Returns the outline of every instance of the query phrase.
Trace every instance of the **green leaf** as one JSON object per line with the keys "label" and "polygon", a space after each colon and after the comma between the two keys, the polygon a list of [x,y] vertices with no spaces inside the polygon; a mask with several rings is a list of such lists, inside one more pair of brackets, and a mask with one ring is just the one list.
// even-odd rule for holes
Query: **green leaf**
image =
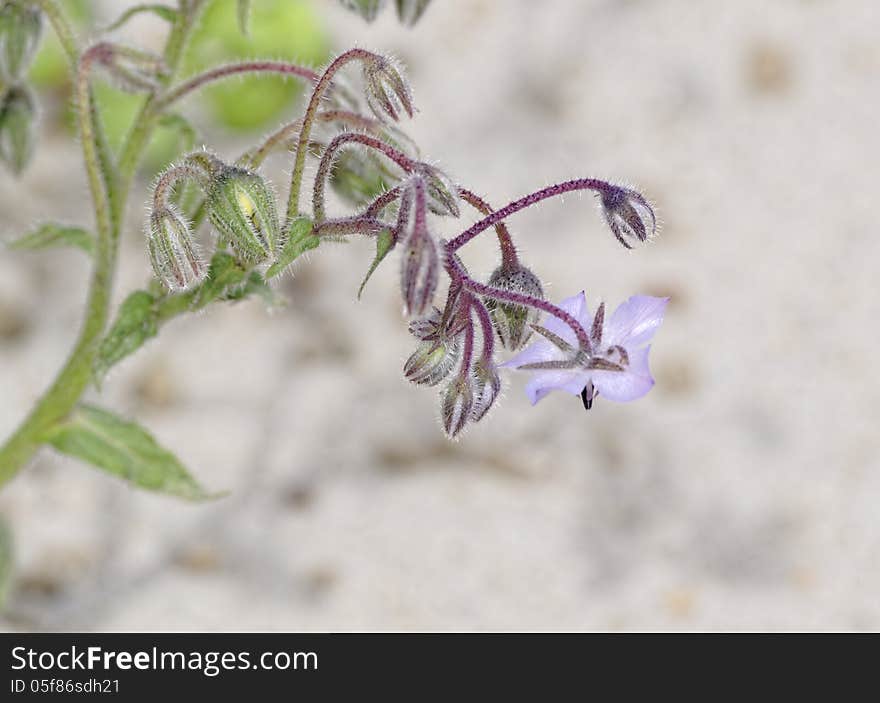
{"label": "green leaf", "polygon": [[158,314],[155,306],[156,297],[149,292],[140,290],[130,294],[120,306],[115,321],[100,345],[93,366],[93,375],[98,385],[111,367],[140,348],[148,340],[156,336],[158,332]]}
{"label": "green leaf", "polygon": [[177,10],[169,6],[158,4],[142,4],[133,7],[124,12],[114,23],[107,27],[104,31],[107,32],[117,29],[123,25],[134,16],[141,13],[151,13],[170,23],[175,22],[177,15]]}
{"label": "green leaf", "polygon": [[271,307],[279,305],[283,300],[278,297],[275,292],[258,271],[252,271],[245,284],[229,292],[225,297],[226,300],[233,301],[243,300],[254,295],[260,297],[267,306]]}
{"label": "green leaf", "polygon": [[127,481],[137,487],[190,500],[205,500],[219,496],[207,493],[186,470],[175,456],[158,444],[154,437],[137,424],[124,420],[109,412],[92,406],[83,405],[76,407],[67,419],[49,432],[46,441],[63,454],[80,459]]}
{"label": "green leaf", "polygon": [[294,219],[291,225],[288,239],[284,245],[276,261],[266,272],[266,280],[276,277],[300,256],[307,251],[316,248],[320,243],[320,238],[312,234],[313,222],[307,217],[302,216]]}
{"label": "green leaf", "polygon": [[55,223],[47,223],[40,226],[35,230],[9,243],[8,248],[14,250],[21,250],[26,249],[35,250],[61,246],[71,246],[79,248],[91,256],[94,252],[95,244],[93,234],[82,228],[62,225]]}
{"label": "green leaf", "polygon": [[207,276],[199,289],[194,307],[200,308],[217,299],[225,298],[229,295],[246,280],[247,271],[232,255],[225,251],[221,251],[214,254],[210,263]]}
{"label": "green leaf", "polygon": [[376,255],[367,272],[360,286],[357,296],[359,300],[367,283],[379,265],[393,247],[393,236],[390,230],[386,229],[378,234],[376,241]]}
{"label": "green leaf", "polygon": [[14,568],[14,543],[12,530],[7,521],[0,514],[0,610],[3,606],[11,584]]}

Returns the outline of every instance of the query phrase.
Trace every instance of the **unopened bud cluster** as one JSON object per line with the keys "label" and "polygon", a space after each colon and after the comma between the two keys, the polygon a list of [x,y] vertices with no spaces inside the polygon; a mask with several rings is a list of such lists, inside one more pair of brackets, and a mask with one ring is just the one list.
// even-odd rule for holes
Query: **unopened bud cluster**
{"label": "unopened bud cluster", "polygon": [[[156,275],[171,291],[196,287],[206,277],[206,263],[189,222],[173,202],[171,193],[177,181],[188,180],[197,184],[204,194],[204,211],[214,230],[213,244],[203,248],[229,250],[245,270],[263,265],[269,279],[296,257],[299,224],[305,223],[314,243],[357,235],[375,238],[376,253],[363,284],[391,252],[397,250],[402,307],[417,345],[403,366],[404,377],[414,384],[438,388],[440,413],[445,433],[454,438],[489,414],[502,390],[498,350],[518,352],[519,368],[540,373],[543,386],[533,395],[533,402],[549,389],[560,388],[580,395],[588,408],[599,393],[613,399],[632,399],[649,387],[646,351],[636,346],[642,338],[610,332],[603,337],[604,307],[588,323],[577,299],[558,307],[545,299],[543,283],[534,270],[521,261],[507,225],[508,217],[545,199],[587,189],[599,195],[604,218],[614,237],[627,248],[650,237],[657,228],[653,210],[643,196],[634,190],[595,179],[577,179],[546,187],[494,211],[482,197],[460,185],[443,169],[422,159],[413,143],[393,124],[415,113],[412,93],[399,64],[386,57],[356,48],[337,57],[318,80],[304,116],[284,129],[299,131],[287,219],[279,220],[274,188],[244,160],[230,164],[205,151],[192,153],[158,177],[147,227],[150,257]],[[459,250],[481,233],[495,230],[502,260],[484,282],[470,275]],[[306,154],[320,159],[313,185],[311,217],[296,210]],[[449,240],[441,238],[435,217],[464,220],[469,205],[482,217]],[[361,62],[361,92],[335,79],[335,71],[350,60]],[[339,217],[327,217],[326,184],[332,185],[342,201],[356,210]],[[350,0],[346,4],[371,20],[384,4],[375,0]],[[427,3],[397,3],[402,17],[417,18]],[[118,71],[123,57],[130,72],[134,55],[115,52],[107,65]],[[159,69],[141,56],[141,68]],[[264,153],[264,144],[245,153]]]}

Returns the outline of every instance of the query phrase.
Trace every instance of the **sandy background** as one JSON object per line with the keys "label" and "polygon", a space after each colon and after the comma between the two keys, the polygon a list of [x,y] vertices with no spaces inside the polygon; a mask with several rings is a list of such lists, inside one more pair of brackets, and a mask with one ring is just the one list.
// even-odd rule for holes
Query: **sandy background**
{"label": "sandy background", "polygon": [[[406,385],[399,369],[413,346],[400,316],[395,261],[378,271],[360,304],[353,297],[372,252],[366,243],[322,249],[281,286],[290,306],[269,315],[258,302],[216,309],[172,326],[114,375],[102,402],[142,420],[209,486],[233,495],[212,505],[195,506],[140,492],[46,451],[0,495],[0,512],[15,527],[19,570],[2,629],[193,630],[412,630],[879,629],[880,620],[880,469],[878,454],[877,296],[880,72],[880,10],[874,0],[619,0],[437,0],[417,29],[403,30],[389,13],[371,27],[328,2],[317,3],[338,48],[357,44],[397,54],[409,68],[420,113],[407,128],[428,155],[497,205],[555,180],[594,174],[636,183],[658,203],[665,229],[655,244],[625,253],[605,230],[590,196],[551,202],[511,221],[521,248],[556,300],[586,287],[588,296],[616,302],[635,292],[672,295],[668,317],[652,347],[657,388],[635,405],[600,401],[587,416],[576,399],[556,394],[531,409],[520,377],[509,378],[501,406],[456,444],[441,436],[435,393]],[[88,265],[74,253],[0,255],[0,435],[12,430],[64,358],[78,324]],[[5,236],[44,216],[88,222],[77,147],[46,133],[35,162],[20,183],[0,173],[0,228]],[[149,269],[140,234],[144,188],[134,195],[117,294],[143,283]],[[466,254],[473,272],[490,273],[495,257],[489,237]],[[219,142],[220,153],[232,157],[239,145]],[[280,180],[284,163],[275,160],[267,172]]]}

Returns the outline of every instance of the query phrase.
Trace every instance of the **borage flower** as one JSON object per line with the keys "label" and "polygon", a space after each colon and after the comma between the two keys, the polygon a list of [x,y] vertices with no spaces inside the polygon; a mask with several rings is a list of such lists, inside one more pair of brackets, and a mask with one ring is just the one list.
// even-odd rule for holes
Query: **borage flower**
{"label": "borage flower", "polygon": [[543,325],[534,328],[542,336],[501,367],[534,371],[534,375],[525,388],[533,405],[553,390],[561,390],[581,397],[588,410],[595,396],[602,395],[610,400],[623,402],[638,399],[647,393],[654,384],[648,365],[649,346],[644,346],[653,336],[660,324],[669,299],[646,296],[633,296],[619,306],[609,320],[605,320],[604,303],[600,304],[594,317],[590,314],[584,292],[561,301],[560,308],[573,316],[589,334],[592,347],[590,353],[580,349],[574,331],[562,320],[550,315]]}

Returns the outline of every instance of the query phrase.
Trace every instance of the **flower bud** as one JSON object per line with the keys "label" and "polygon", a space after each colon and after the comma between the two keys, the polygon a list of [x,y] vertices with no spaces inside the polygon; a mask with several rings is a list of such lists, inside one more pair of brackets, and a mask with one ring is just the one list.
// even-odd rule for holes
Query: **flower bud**
{"label": "flower bud", "polygon": [[419,20],[429,4],[431,0],[396,0],[396,9],[400,22],[408,26],[414,26]]}
{"label": "flower bud", "polygon": [[402,110],[411,118],[414,110],[409,87],[400,69],[388,58],[378,56],[365,62],[363,66],[363,72],[366,96],[369,107],[378,118],[390,117],[393,121],[398,121]]}
{"label": "flower bud", "polygon": [[418,339],[422,340],[437,339],[442,335],[442,313],[438,308],[433,307],[431,313],[424,317],[414,319],[409,323],[408,328],[409,332]]}
{"label": "flower bud", "polygon": [[415,229],[406,240],[403,252],[401,278],[401,291],[407,315],[421,315],[426,311],[432,302],[438,285],[440,260],[437,243],[428,232]]}
{"label": "flower bud", "polygon": [[392,173],[373,153],[358,149],[343,149],[338,155],[331,173],[330,182],[333,189],[342,199],[357,207],[368,204],[388,189],[389,185],[395,180]]}
{"label": "flower bud", "polygon": [[279,247],[280,229],[274,194],[261,176],[243,168],[228,166],[218,172],[209,188],[206,203],[210,220],[223,239],[228,240],[243,259],[257,263],[274,256]]}
{"label": "flower bud", "polygon": [[473,409],[474,396],[473,385],[471,377],[458,375],[447,387],[442,396],[441,405],[442,420],[445,432],[451,438],[456,437],[464,428],[471,417]]}
{"label": "flower bud", "polygon": [[449,176],[439,169],[423,162],[418,169],[424,178],[426,186],[427,206],[430,211],[436,215],[458,217],[460,216],[460,195],[457,187]]}
{"label": "flower bud", "polygon": [[33,153],[35,141],[36,108],[31,93],[22,86],[12,86],[0,100],[0,158],[15,176],[19,175],[29,163]]}
{"label": "flower bud", "polygon": [[501,380],[495,365],[490,359],[482,358],[474,365],[474,400],[471,412],[471,420],[478,423],[488,412],[501,392]]}
{"label": "flower bud", "polygon": [[[536,309],[508,302],[486,299],[486,306],[491,315],[493,323],[503,346],[512,352],[523,346],[532,333],[531,325],[538,322],[541,313]],[[495,270],[488,281],[489,286],[526,295],[534,298],[543,299],[543,291],[539,279],[527,268],[519,264],[510,268],[500,267]]]}
{"label": "flower bud", "polygon": [[414,353],[409,357],[404,366],[404,376],[413,383],[423,385],[434,386],[447,377],[457,363],[460,355],[460,345],[457,338],[442,337],[442,338],[422,341]]}
{"label": "flower bud", "polygon": [[12,84],[25,74],[36,52],[42,32],[42,15],[36,7],[14,0],[1,1],[0,10],[0,79]]}
{"label": "flower bud", "polygon": [[340,0],[341,4],[347,9],[359,15],[368,22],[373,22],[385,5],[386,0]]}
{"label": "flower bud", "polygon": [[657,226],[655,215],[650,205],[644,197],[636,191],[618,186],[611,186],[607,189],[600,192],[604,217],[610,228],[617,239],[624,247],[629,249],[633,247],[628,240],[636,240],[642,243],[649,237],[655,234]]}
{"label": "flower bud", "polygon": [[170,207],[151,212],[148,234],[148,247],[152,266],[156,276],[172,291],[183,290],[193,287],[203,279],[205,272],[204,265],[193,238],[191,229],[182,216]]}

